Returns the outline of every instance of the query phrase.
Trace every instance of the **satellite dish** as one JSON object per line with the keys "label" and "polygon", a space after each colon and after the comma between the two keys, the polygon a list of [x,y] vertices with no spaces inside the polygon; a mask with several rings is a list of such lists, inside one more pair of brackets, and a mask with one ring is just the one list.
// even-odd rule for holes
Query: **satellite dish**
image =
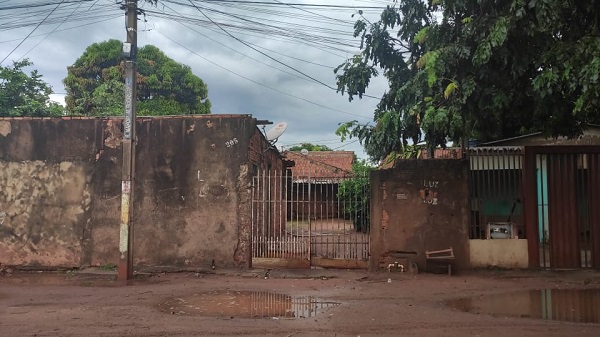
{"label": "satellite dish", "polygon": [[265,137],[266,135],[266,139],[270,142],[275,142],[285,131],[287,127],[287,123],[284,122],[280,122],[272,128],[267,131]]}
{"label": "satellite dish", "polygon": [[306,149],[301,149],[301,154],[306,155],[307,155],[309,151]]}

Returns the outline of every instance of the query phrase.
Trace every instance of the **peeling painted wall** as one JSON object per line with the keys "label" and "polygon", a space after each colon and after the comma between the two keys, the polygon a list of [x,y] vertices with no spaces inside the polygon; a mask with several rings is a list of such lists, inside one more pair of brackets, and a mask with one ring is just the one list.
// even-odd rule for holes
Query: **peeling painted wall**
{"label": "peeling painted wall", "polygon": [[52,266],[56,265],[75,266],[80,265],[82,248],[81,242],[83,225],[86,219],[86,213],[90,211],[91,197],[85,166],[71,162],[49,163],[41,161],[32,161],[16,163],[8,163],[0,161],[0,185],[2,189],[0,196],[0,204],[5,216],[0,228],[0,236],[2,240],[0,247],[1,260],[5,263],[20,265],[29,265]]}
{"label": "peeling painted wall", "polygon": [[471,266],[474,268],[485,268],[496,267],[512,269],[525,269],[529,268],[528,243],[526,239],[504,239],[490,240],[474,239],[469,241],[470,247]]}
{"label": "peeling painted wall", "polygon": [[[250,158],[250,147],[269,147],[250,116],[215,115],[160,118],[140,118],[137,123],[133,216],[134,232],[134,264],[156,266],[208,266],[213,259],[220,266],[244,266],[249,264],[250,184],[252,166],[281,167],[281,159],[276,150],[257,158]],[[121,188],[121,119],[54,119],[0,118],[0,212],[7,213],[0,225],[0,263],[14,265],[71,266],[99,265],[118,262],[119,223]]]}
{"label": "peeling painted wall", "polygon": [[468,231],[469,217],[468,162],[460,160],[399,160],[395,168],[375,171],[371,175],[372,196],[371,221],[371,253],[370,268],[376,270],[386,263],[385,259],[393,252],[416,252],[415,260],[421,269],[425,267],[425,252],[453,247],[456,258],[456,266],[460,269],[470,268]]}

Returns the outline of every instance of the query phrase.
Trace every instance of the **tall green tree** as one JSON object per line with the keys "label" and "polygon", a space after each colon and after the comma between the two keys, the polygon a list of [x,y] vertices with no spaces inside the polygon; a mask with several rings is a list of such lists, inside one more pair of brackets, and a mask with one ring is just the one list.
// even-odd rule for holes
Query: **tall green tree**
{"label": "tall green tree", "polygon": [[6,67],[0,66],[0,117],[19,116],[33,116],[38,117],[57,116],[61,116],[64,110],[62,106],[56,102],[51,101],[49,96],[52,92],[51,87],[42,79],[42,75],[36,70],[32,70],[29,74],[25,72],[25,68],[33,66],[33,63],[27,59],[14,62],[12,66]]}
{"label": "tall green tree", "polygon": [[325,145],[316,144],[308,143],[301,143],[303,144],[293,146],[288,149],[288,151],[300,151],[304,149],[308,150],[309,151],[332,151],[332,149]]}
{"label": "tall green tree", "polygon": [[362,125],[355,121],[344,123],[337,131],[343,137],[358,137],[371,157],[380,160],[392,152],[401,152],[409,141],[416,143],[424,140],[431,146],[444,145],[448,142],[474,138],[485,141],[515,136],[540,130],[547,136],[577,136],[588,123],[600,123],[600,85],[598,79],[600,68],[599,1],[553,0],[509,0],[505,1],[483,0],[394,0],[382,13],[379,21],[373,23],[361,16],[355,25],[355,36],[361,39],[361,52],[335,69],[339,91],[352,99],[363,95],[372,77],[382,74],[388,79],[389,88],[376,108],[373,124]]}
{"label": "tall green tree", "polygon": [[[206,84],[198,77],[192,73],[190,67],[176,62],[168,57],[156,47],[151,45],[146,45],[138,50],[137,57],[137,98],[137,114],[142,115],[162,115],[205,114],[210,113],[210,102],[207,98],[208,92]],[[68,70],[68,75],[63,81],[67,91],[66,102],[68,111],[73,114],[90,115],[119,115],[123,113],[124,99],[124,85],[125,63],[121,55],[122,42],[117,40],[110,40],[104,42],[92,44],[85,51]]]}

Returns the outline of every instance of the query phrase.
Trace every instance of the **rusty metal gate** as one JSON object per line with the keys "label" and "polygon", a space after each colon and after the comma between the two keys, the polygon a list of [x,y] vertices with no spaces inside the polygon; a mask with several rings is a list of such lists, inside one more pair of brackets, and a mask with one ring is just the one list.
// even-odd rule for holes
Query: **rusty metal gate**
{"label": "rusty metal gate", "polygon": [[313,266],[340,268],[366,268],[369,255],[370,188],[368,176],[328,176],[293,173],[289,170],[285,172],[271,171],[259,171],[254,174],[252,185],[252,232],[251,236],[252,266],[259,267],[309,268]]}
{"label": "rusty metal gate", "polygon": [[543,268],[600,268],[600,146],[535,146],[525,148],[524,185],[526,231],[528,232],[530,264],[538,264]]}
{"label": "rusty metal gate", "polygon": [[497,233],[500,237],[513,238],[527,238],[524,229],[522,199],[522,147],[480,147],[469,150],[470,172],[470,193],[471,219],[469,239],[485,239],[490,238],[491,224],[497,225],[501,229],[509,228],[507,233]]}
{"label": "rusty metal gate", "polygon": [[[471,213],[470,239],[509,238],[524,238],[528,240],[529,266],[547,269],[574,268],[600,268],[600,207],[593,207],[600,204],[600,146],[539,146],[517,147],[504,146],[475,148],[469,151],[470,169]],[[492,224],[497,231],[492,233]]]}

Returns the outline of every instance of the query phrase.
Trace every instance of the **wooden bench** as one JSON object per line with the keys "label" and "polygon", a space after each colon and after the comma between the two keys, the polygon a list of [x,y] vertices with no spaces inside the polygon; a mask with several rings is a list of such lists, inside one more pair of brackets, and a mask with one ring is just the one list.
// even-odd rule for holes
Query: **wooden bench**
{"label": "wooden bench", "polygon": [[426,271],[434,273],[447,273],[448,275],[452,275],[452,266],[455,260],[454,252],[452,247],[442,250],[430,251],[426,251]]}

